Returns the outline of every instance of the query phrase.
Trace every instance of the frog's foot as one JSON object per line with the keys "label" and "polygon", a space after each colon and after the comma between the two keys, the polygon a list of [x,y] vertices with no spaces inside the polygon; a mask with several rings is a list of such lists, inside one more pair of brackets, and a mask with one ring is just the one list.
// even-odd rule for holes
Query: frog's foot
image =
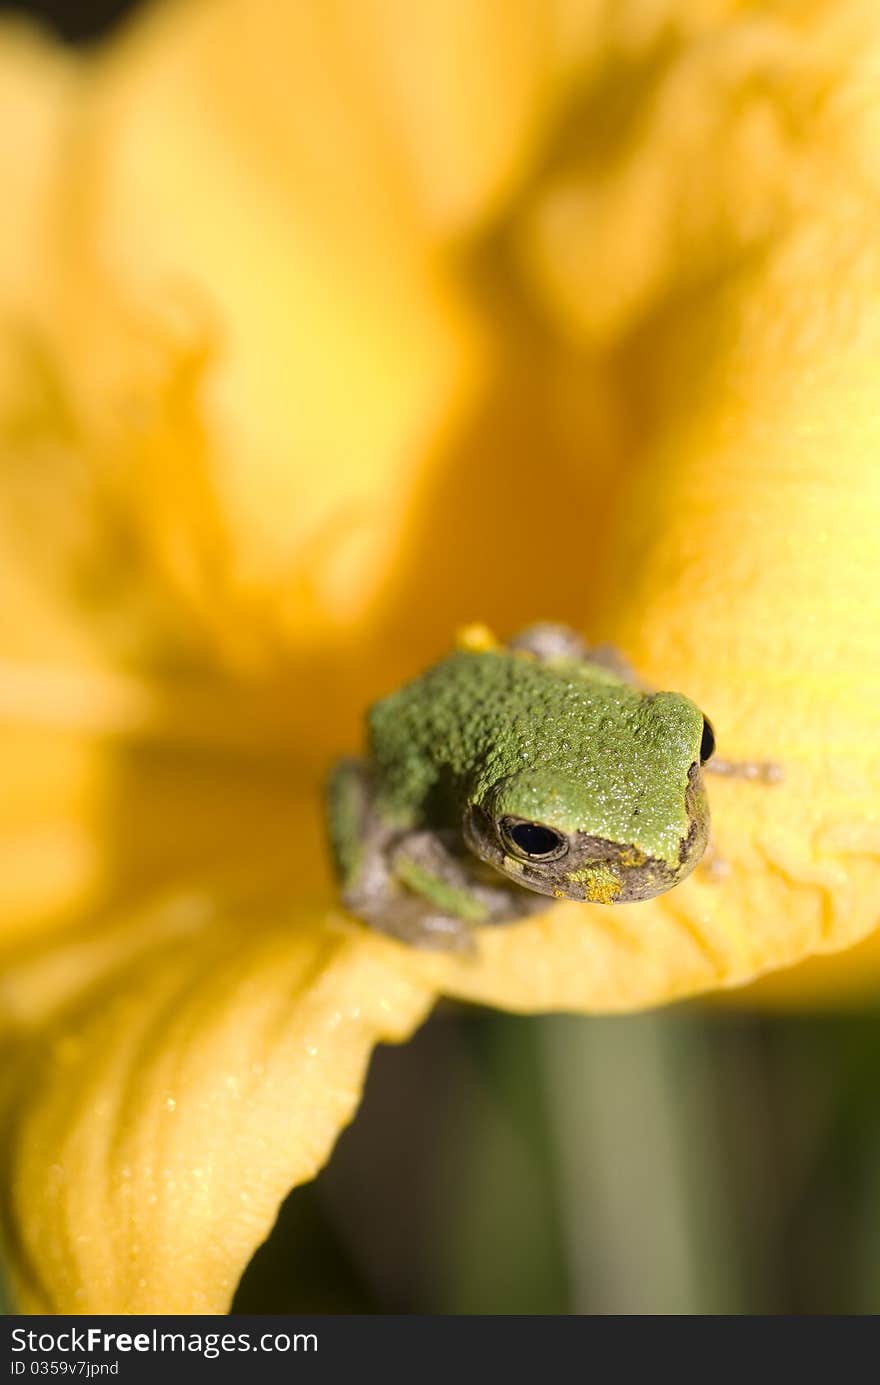
{"label": "frog's foot", "polygon": [[581,636],[567,626],[546,622],[541,622],[525,628],[509,641],[507,646],[511,651],[530,654],[542,662],[553,662],[561,660],[573,660],[597,665],[608,670],[624,681],[638,685],[638,680],[626,659],[611,644],[601,644],[594,647],[588,646]]}
{"label": "frog's foot", "polygon": [[365,855],[358,875],[343,890],[342,898],[347,909],[373,929],[414,947],[468,953],[473,953],[472,922],[448,911],[425,896],[412,890],[398,874],[391,866],[385,853],[377,851]]}
{"label": "frog's foot", "polygon": [[448,952],[471,957],[476,953],[473,926],[465,920],[428,906],[426,901],[406,891],[392,891],[382,897],[365,900],[357,898],[346,899],[347,907],[374,930],[417,949]]}
{"label": "frog's foot", "polygon": [[373,781],[366,763],[350,758],[335,766],[329,785],[330,827],[336,867],[345,908],[376,930],[415,947],[470,954],[475,952],[474,929],[480,925],[513,922],[547,906],[546,898],[503,880],[469,853],[456,852],[455,835],[424,831],[401,832],[385,825],[375,810]]}
{"label": "frog's foot", "polygon": [[546,907],[546,898],[509,881],[469,852],[462,853],[455,848],[453,835],[419,831],[407,834],[396,843],[391,856],[391,869],[397,880],[451,917],[463,920],[471,927],[513,922]]}
{"label": "frog's foot", "polygon": [[[461,882],[444,863],[449,854],[442,848],[429,852],[430,834],[403,834],[387,827],[375,810],[375,790],[368,767],[362,760],[346,759],[335,765],[328,786],[328,797],[331,841],[343,902],[348,910],[374,929],[414,946],[465,952],[473,951],[472,931],[474,910],[448,908]],[[411,859],[406,863],[405,844],[412,843]],[[436,895],[445,888],[449,893],[449,900]]]}
{"label": "frog's foot", "polygon": [[638,688],[644,689],[644,685],[627,659],[612,645],[607,642],[588,648],[584,657],[586,662],[597,665],[609,671],[624,681]]}
{"label": "frog's foot", "polygon": [[706,850],[696,869],[700,876],[708,883],[714,885],[720,884],[729,877],[731,870],[730,862],[720,854],[711,839]]}
{"label": "frog's foot", "polygon": [[720,777],[737,778],[764,785],[774,785],[782,782],[785,776],[783,767],[777,763],[769,762],[754,762],[748,761],[740,762],[724,760],[716,755],[703,764],[703,772],[714,774]]}
{"label": "frog's foot", "polygon": [[477,859],[456,854],[438,833],[419,831],[401,835],[387,853],[386,876],[380,889],[378,876],[374,873],[367,894],[357,892],[346,898],[350,908],[377,929],[417,948],[452,952],[473,956],[476,951],[475,931],[478,927],[514,922],[547,907],[546,899],[516,885],[501,881],[493,870],[485,871]]}
{"label": "frog's foot", "polygon": [[542,662],[564,659],[585,659],[587,652],[587,647],[581,637],[567,626],[550,622],[539,622],[525,628],[512,637],[507,643],[507,648],[514,652],[530,654]]}

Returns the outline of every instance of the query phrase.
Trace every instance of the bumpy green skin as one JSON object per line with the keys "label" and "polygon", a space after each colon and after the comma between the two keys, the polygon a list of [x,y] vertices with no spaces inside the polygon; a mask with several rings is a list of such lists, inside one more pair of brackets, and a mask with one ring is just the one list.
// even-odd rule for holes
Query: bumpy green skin
{"label": "bumpy green skin", "polygon": [[547,665],[522,655],[496,652],[457,652],[372,708],[369,715],[371,756],[377,772],[379,810],[400,826],[415,826],[424,820],[426,806],[437,789],[452,812],[468,803],[491,807],[497,817],[505,814],[541,821],[567,832],[581,831],[618,843],[626,843],[671,865],[677,862],[681,841],[690,828],[685,799],[689,769],[698,759],[704,716],[690,700],[673,692],[647,695],[595,664],[563,660]]}
{"label": "bumpy green skin", "polygon": [[[582,652],[546,653],[561,642],[577,645],[576,637],[558,627],[536,627],[522,634],[520,647],[457,651],[369,710],[369,759],[340,763],[332,776],[329,801],[331,838],[346,904],[374,926],[416,942],[487,922],[510,922],[542,907],[534,894],[608,904],[648,898],[680,882],[700,859],[708,837],[708,810],[699,770],[704,715],[688,698],[674,693],[648,694]],[[511,844],[510,827],[523,821],[558,833],[559,857],[536,859]]]}

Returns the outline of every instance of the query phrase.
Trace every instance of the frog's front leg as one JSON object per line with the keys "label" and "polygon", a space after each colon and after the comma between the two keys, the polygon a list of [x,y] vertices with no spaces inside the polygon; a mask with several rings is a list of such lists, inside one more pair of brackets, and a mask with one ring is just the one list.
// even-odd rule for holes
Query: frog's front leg
{"label": "frog's front leg", "polygon": [[371,921],[374,926],[414,946],[466,952],[474,951],[473,929],[489,920],[489,910],[473,891],[466,865],[458,861],[437,833],[426,831],[412,831],[397,836],[388,846],[386,857],[390,888]]}
{"label": "frog's front leg", "polygon": [[468,851],[457,852],[455,834],[429,831],[415,831],[404,835],[394,844],[390,854],[391,868],[395,879],[421,900],[426,911],[427,946],[450,946],[446,939],[455,938],[453,946],[472,948],[472,929],[480,926],[510,923],[547,909],[546,898],[501,877]]}
{"label": "frog's front leg", "polygon": [[502,893],[473,882],[468,863],[458,858],[437,832],[405,831],[386,825],[375,806],[375,793],[368,767],[359,760],[345,760],[334,769],[329,788],[330,826],[336,867],[346,908],[377,930],[415,946],[468,952],[473,950],[473,928],[481,923],[495,921],[501,911],[495,895]]}

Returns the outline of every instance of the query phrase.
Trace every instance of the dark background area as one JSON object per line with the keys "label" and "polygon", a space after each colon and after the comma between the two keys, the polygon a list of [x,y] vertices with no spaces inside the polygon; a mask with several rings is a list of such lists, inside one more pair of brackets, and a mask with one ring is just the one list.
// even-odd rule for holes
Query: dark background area
{"label": "dark background area", "polygon": [[108,31],[122,18],[136,7],[137,0],[28,0],[23,0],[19,3],[9,3],[0,3],[0,15],[12,12],[26,13],[38,19],[54,30],[59,36],[72,41],[85,41],[101,36]]}

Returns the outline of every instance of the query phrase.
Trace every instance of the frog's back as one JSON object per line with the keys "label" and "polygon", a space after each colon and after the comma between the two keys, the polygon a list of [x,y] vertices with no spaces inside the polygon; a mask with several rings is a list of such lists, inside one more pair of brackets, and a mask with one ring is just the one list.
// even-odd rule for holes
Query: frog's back
{"label": "frog's back", "polygon": [[444,773],[459,783],[498,779],[539,755],[544,759],[554,742],[581,735],[595,673],[597,682],[618,684],[622,695],[631,695],[631,689],[602,670],[572,664],[553,667],[523,655],[499,651],[474,652],[457,651],[393,694],[372,706],[369,718],[372,757],[381,779],[383,797],[392,803],[414,802],[425,795]]}

